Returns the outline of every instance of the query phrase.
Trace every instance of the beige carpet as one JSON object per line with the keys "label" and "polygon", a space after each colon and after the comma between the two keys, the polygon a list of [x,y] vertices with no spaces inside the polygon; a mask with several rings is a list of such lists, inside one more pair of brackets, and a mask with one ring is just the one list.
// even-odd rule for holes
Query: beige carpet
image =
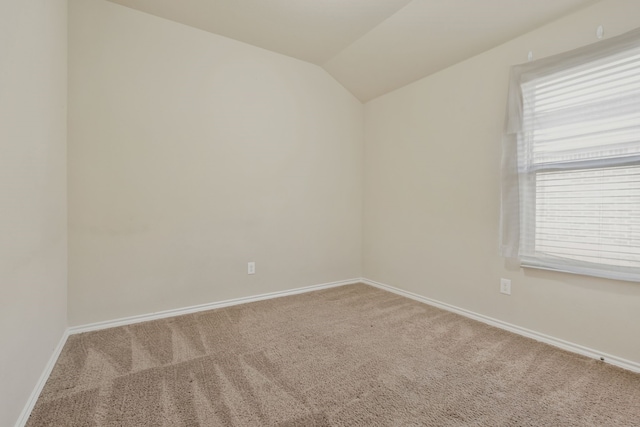
{"label": "beige carpet", "polygon": [[585,358],[365,285],[359,284],[78,335],[70,337],[29,420],[28,426],[455,426],[640,426],[640,375]]}

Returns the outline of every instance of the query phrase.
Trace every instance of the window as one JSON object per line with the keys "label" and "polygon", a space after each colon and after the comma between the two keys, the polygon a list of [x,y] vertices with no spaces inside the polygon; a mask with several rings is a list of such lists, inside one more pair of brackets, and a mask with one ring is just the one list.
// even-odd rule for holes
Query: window
{"label": "window", "polygon": [[502,230],[502,251],[505,256],[519,259],[522,265],[618,279],[640,281],[640,31],[636,31],[574,51],[512,68],[506,129],[503,145]]}

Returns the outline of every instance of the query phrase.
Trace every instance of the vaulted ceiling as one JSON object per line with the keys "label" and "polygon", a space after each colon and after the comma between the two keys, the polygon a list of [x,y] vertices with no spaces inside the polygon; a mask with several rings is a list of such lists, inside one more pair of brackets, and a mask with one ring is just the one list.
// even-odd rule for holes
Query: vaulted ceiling
{"label": "vaulted ceiling", "polygon": [[316,64],[323,67],[359,99],[364,102],[419,79],[491,48],[578,9],[597,2],[598,0],[134,0],[109,0],[141,11]]}

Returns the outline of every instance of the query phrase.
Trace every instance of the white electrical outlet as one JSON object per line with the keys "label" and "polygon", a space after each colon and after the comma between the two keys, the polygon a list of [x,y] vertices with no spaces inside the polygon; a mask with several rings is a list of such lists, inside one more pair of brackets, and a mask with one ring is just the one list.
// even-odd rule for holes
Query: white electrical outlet
{"label": "white electrical outlet", "polygon": [[503,278],[501,278],[500,283],[500,292],[504,294],[509,295],[511,294],[511,280]]}
{"label": "white electrical outlet", "polygon": [[247,272],[249,275],[254,274],[255,274],[255,262],[248,262],[248,267]]}

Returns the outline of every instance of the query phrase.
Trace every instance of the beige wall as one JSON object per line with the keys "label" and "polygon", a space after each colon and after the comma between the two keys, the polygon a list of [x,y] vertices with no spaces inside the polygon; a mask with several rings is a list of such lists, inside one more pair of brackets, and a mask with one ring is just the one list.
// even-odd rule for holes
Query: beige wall
{"label": "beige wall", "polygon": [[66,0],[14,0],[0,2],[0,426],[10,426],[14,424],[66,328],[67,232],[66,209],[66,101],[67,9]]}
{"label": "beige wall", "polygon": [[[72,0],[69,4],[69,322],[74,325],[347,279],[361,276],[363,106],[324,71],[316,66],[100,0]],[[257,274],[247,275],[247,261],[256,261]]]}
{"label": "beige wall", "polygon": [[[640,26],[640,3],[636,0],[602,2],[492,50],[366,104],[365,191],[363,260],[365,277],[434,299],[636,362],[640,362],[640,284],[599,279],[539,270],[508,267],[498,253],[500,142],[505,110],[508,72],[511,65],[526,62],[529,49],[538,58],[594,42],[596,27],[603,24],[607,38]],[[500,277],[512,278],[512,296],[498,294]]]}

